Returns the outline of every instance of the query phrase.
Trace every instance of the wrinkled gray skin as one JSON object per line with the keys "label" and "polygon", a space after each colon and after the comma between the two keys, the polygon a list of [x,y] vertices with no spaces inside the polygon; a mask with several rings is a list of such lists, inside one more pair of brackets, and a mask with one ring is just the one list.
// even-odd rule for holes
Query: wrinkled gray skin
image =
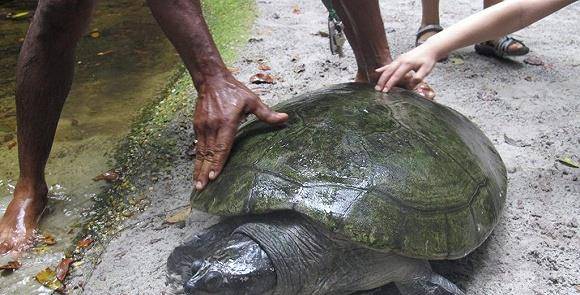
{"label": "wrinkled gray skin", "polygon": [[417,294],[444,294],[459,295],[463,293],[460,289],[443,277],[431,271],[428,261],[405,257],[391,253],[378,251],[366,248],[328,231],[318,224],[296,212],[281,211],[262,215],[230,218],[193,237],[190,241],[175,249],[168,260],[169,282],[173,285],[183,284],[182,291],[188,294],[350,294],[361,291],[372,290],[394,282],[402,295]]}

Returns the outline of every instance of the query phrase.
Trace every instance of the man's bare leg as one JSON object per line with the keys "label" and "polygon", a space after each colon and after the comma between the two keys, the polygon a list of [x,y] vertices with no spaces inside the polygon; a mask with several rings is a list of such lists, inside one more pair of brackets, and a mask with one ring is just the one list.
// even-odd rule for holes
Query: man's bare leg
{"label": "man's bare leg", "polygon": [[[375,70],[378,68],[390,63],[392,59],[385,31],[378,0],[367,0],[363,1],[345,0],[333,0],[333,5],[337,13],[343,22],[346,36],[354,52],[358,68],[357,75],[354,81],[375,84],[380,76]],[[435,96],[434,92],[426,83],[416,86],[415,91],[427,98],[431,99]],[[404,88],[408,88],[408,78],[400,86]]]}
{"label": "man's bare leg", "polygon": [[17,87],[16,91],[18,150],[19,154],[20,174],[13,198],[0,222],[0,255],[12,251],[18,252],[29,246],[39,219],[47,202],[47,187],[44,177],[44,170],[52,145],[57,125],[64,102],[70,90],[74,69],[74,51],[77,43],[87,26],[95,4],[95,0],[40,0],[34,18],[28,31],[19,58],[17,68]]}

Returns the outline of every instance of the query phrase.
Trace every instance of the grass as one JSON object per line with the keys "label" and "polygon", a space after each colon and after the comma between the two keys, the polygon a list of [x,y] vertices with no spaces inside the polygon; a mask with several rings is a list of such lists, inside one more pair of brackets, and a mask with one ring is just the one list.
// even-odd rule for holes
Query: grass
{"label": "grass", "polygon": [[[95,198],[94,215],[86,221],[81,232],[77,238],[78,241],[88,235],[101,241],[100,246],[105,248],[108,238],[115,233],[117,226],[129,216],[144,207],[141,197],[145,189],[141,176],[171,170],[177,158],[181,156],[177,146],[178,138],[184,135],[182,130],[175,130],[175,122],[191,122],[194,106],[195,91],[190,77],[184,67],[180,64],[165,88],[160,91],[154,102],[144,109],[134,124],[128,136],[121,142],[116,150],[114,166],[120,167],[123,172],[123,181],[113,185]],[[215,42],[226,64],[234,62],[239,48],[245,44],[248,39],[252,24],[256,16],[255,3],[251,0],[205,0],[203,4],[205,18],[212,33]],[[103,248],[92,250],[88,260],[97,260]],[[84,253],[74,252],[74,244],[67,256],[83,257]]]}

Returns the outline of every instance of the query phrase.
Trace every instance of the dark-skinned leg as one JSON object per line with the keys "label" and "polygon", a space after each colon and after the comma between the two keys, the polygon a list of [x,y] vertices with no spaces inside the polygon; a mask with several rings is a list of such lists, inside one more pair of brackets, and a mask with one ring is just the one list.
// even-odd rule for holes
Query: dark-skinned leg
{"label": "dark-skinned leg", "polygon": [[[345,25],[345,33],[350,44],[353,49],[357,62],[358,69],[356,79],[357,82],[363,82],[375,84],[380,76],[375,70],[378,68],[390,63],[392,59],[385,31],[378,0],[333,0],[333,5],[337,13]],[[426,98],[431,99],[435,96],[434,92],[425,82],[415,87],[415,91]],[[399,86],[405,88],[410,89],[410,76],[402,80]]]}
{"label": "dark-skinned leg", "polygon": [[[429,25],[440,25],[439,10],[439,0],[422,0],[422,15],[421,24],[420,28],[423,28]],[[418,40],[420,43],[425,42],[429,38],[437,33],[436,31],[429,31],[420,35]]]}
{"label": "dark-skinned leg", "polygon": [[358,68],[356,79],[357,82],[375,83],[379,76],[374,69],[390,63],[392,59],[382,19],[378,0],[366,0],[362,1],[342,0],[333,0],[334,8],[341,19],[345,27],[345,33],[355,55]]}
{"label": "dark-skinned leg", "polygon": [[74,67],[74,51],[77,43],[88,24],[96,1],[90,0],[40,0],[38,6],[22,47],[17,66],[17,87],[16,92],[18,149],[19,155],[20,175],[13,197],[0,221],[0,255],[12,251],[18,252],[29,246],[35,229],[47,202],[47,187],[44,177],[44,170],[50,152],[61,111],[72,82]]}

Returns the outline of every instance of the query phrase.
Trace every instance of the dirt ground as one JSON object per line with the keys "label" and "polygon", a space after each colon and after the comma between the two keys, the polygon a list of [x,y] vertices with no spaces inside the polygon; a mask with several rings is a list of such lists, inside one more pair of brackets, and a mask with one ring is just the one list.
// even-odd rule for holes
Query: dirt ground
{"label": "dirt ground", "polygon": [[[506,209],[501,221],[487,243],[466,259],[457,263],[466,269],[455,281],[470,294],[580,294],[580,238],[578,226],[580,221],[580,170],[564,166],[556,161],[561,156],[580,157],[580,81],[580,37],[577,33],[580,4],[576,4],[516,34],[544,64],[535,66],[524,63],[523,58],[501,61],[478,56],[471,47],[453,53],[450,60],[439,65],[428,81],[438,91],[437,101],[461,112],[477,123],[495,144],[508,168],[509,185]],[[165,216],[187,205],[190,193],[191,162],[184,157],[171,173],[151,183],[147,193],[152,203],[145,212],[128,220],[118,235],[107,244],[95,269],[87,268],[72,281],[84,285],[84,294],[162,294],[165,289],[165,263],[169,253],[189,236],[214,223],[216,219],[199,212],[194,212],[187,224],[163,225]],[[240,71],[237,75],[242,82],[256,73],[259,59],[271,66],[271,73],[280,78],[275,85],[255,87],[264,100],[271,105],[295,95],[336,83],[352,81],[356,68],[352,53],[348,48],[345,59],[330,55],[325,38],[315,35],[320,30],[326,30],[326,13],[320,1],[277,0],[273,1],[258,0],[259,15],[248,44],[244,47],[236,64]],[[393,56],[411,48],[420,17],[420,1],[380,1]],[[442,1],[442,23],[448,25],[478,10],[482,4],[475,1]],[[187,149],[191,126],[186,126],[180,145]],[[301,9],[299,14],[292,13],[295,4]],[[179,122],[189,122],[186,117]]]}

